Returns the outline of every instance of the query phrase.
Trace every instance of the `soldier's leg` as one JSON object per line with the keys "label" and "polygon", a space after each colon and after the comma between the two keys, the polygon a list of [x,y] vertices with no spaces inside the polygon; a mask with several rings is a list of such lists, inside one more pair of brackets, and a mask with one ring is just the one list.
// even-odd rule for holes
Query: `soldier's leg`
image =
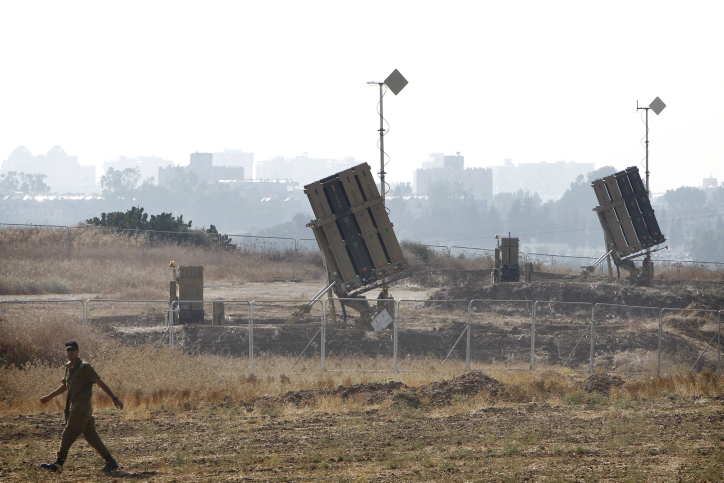
{"label": "soldier's leg", "polygon": [[100,455],[101,457],[105,458],[110,455],[110,452],[104,444],[101,439],[96,430],[95,425],[94,417],[92,415],[88,421],[85,429],[82,434],[90,446],[94,448]]}
{"label": "soldier's leg", "polygon": [[88,419],[92,414],[88,411],[75,411],[71,410],[62,435],[61,438],[61,443],[57,455],[57,459],[60,461],[66,461],[69,449],[79,436],[82,434],[86,427]]}

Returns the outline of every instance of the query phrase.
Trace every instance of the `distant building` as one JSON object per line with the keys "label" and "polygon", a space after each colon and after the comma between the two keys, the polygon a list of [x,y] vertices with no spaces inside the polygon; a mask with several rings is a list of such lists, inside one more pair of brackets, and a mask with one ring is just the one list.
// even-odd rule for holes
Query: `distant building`
{"label": "distant building", "polygon": [[708,178],[704,178],[702,185],[707,197],[707,201],[712,201],[714,193],[719,186],[717,178],[711,176]]}
{"label": "distant building", "polygon": [[444,168],[444,153],[431,153],[428,158],[428,159],[422,162],[422,169],[439,168]]}
{"label": "distant building", "polygon": [[129,158],[125,156],[121,156],[113,160],[104,162],[103,169],[103,174],[106,174],[109,168],[119,171],[123,171],[127,169],[139,168],[141,175],[141,181],[144,181],[150,177],[152,177],[158,185],[158,169],[174,164],[170,161],[154,156],[138,156],[133,158]]}
{"label": "distant building", "polygon": [[294,193],[294,189],[299,186],[299,183],[291,180],[257,180],[233,181],[221,181],[222,184],[227,183],[231,188],[239,191],[241,197],[251,200],[266,201],[273,199],[278,199],[285,200],[292,196],[296,197],[301,192]]}
{"label": "distant building", "polygon": [[493,171],[488,168],[464,168],[464,157],[459,154],[447,156],[437,153],[432,153],[428,159],[422,163],[423,167],[414,171],[413,184],[413,189],[418,196],[429,196],[431,189],[435,183],[444,182],[454,189],[459,189],[461,195],[465,192],[470,194],[474,199],[487,202],[492,201],[493,191]]}
{"label": "distant building", "polygon": [[582,163],[561,161],[550,163],[543,161],[536,163],[523,163],[514,166],[511,159],[505,159],[503,166],[493,166],[493,193],[510,192],[516,192],[521,190],[539,194],[543,201],[560,198],[580,174],[584,176],[595,169],[594,163]]}
{"label": "distant building", "polygon": [[250,152],[244,152],[240,149],[234,150],[229,150],[225,149],[223,152],[213,153],[213,164],[217,166],[240,167],[244,168],[244,172],[247,178],[252,178],[253,174],[254,154]]}
{"label": "distant building", "polygon": [[96,172],[95,166],[80,165],[76,156],[69,156],[60,146],[56,145],[46,155],[33,155],[25,146],[18,146],[2,164],[1,170],[5,173],[12,171],[20,173],[33,174],[43,174],[48,177],[43,181],[50,187],[52,193],[81,193],[85,194],[96,193],[100,191],[100,187],[95,178]]}
{"label": "distant building", "polygon": [[705,178],[704,177],[702,187],[703,185],[703,189],[714,188],[718,187],[718,179],[710,176],[709,178]]}
{"label": "distant building", "polygon": [[311,158],[305,152],[303,155],[292,158],[277,157],[261,162],[256,165],[256,178],[263,180],[270,180],[283,179],[298,181],[302,186],[332,175],[336,173],[360,164],[360,161],[350,157],[340,160],[333,159]]}
{"label": "distant building", "polygon": [[162,186],[169,186],[173,183],[178,172],[191,172],[195,174],[198,179],[210,183],[216,183],[222,181],[235,181],[239,182],[244,181],[244,167],[214,166],[213,161],[214,157],[213,153],[199,153],[197,152],[190,155],[190,162],[188,166],[170,166],[158,168],[158,184]]}

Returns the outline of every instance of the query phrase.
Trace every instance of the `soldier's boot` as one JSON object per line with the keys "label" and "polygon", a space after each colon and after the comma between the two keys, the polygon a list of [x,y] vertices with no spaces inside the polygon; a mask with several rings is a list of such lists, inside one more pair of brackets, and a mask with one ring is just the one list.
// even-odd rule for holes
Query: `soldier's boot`
{"label": "soldier's boot", "polygon": [[104,458],[106,462],[102,469],[102,471],[106,472],[110,472],[115,470],[119,468],[119,466],[115,459],[110,455],[109,455]]}
{"label": "soldier's boot", "polygon": [[64,460],[57,459],[54,463],[45,463],[41,464],[41,468],[46,469],[53,472],[56,472],[60,473],[61,472],[63,468]]}

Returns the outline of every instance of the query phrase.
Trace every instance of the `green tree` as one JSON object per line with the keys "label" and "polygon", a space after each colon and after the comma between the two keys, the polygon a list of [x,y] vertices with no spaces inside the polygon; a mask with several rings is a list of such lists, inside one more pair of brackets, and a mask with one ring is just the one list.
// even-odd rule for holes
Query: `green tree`
{"label": "green tree", "polygon": [[48,175],[40,174],[27,174],[23,172],[19,173],[11,171],[7,173],[0,175],[0,190],[9,191],[20,191],[26,194],[33,195],[40,195],[50,193],[50,187],[44,181]]}
{"label": "green tree", "polygon": [[230,237],[226,235],[220,235],[218,232],[216,227],[212,224],[209,229],[206,230],[206,234],[211,236],[211,238],[217,240],[217,244],[219,240],[222,248],[227,249],[235,249],[237,245],[233,243]]}
{"label": "green tree", "polygon": [[722,185],[716,188],[715,188],[712,194],[712,204],[717,207],[724,208],[724,185]]}
{"label": "green tree", "polygon": [[148,219],[148,214],[144,212],[144,208],[140,207],[133,207],[124,213],[120,212],[102,213],[100,218],[96,217],[86,220],[86,224],[96,226],[108,228],[129,229],[147,230],[149,226]]}
{"label": "green tree", "polygon": [[106,174],[101,177],[101,184],[104,195],[109,195],[122,196],[127,195],[136,190],[138,184],[141,178],[140,168],[137,167],[133,168],[127,168],[122,171],[111,168],[107,170]]}
{"label": "green tree", "polygon": [[674,217],[671,227],[670,233],[664,235],[668,237],[668,238],[673,249],[674,248],[683,247],[685,243],[685,239],[684,228],[681,218]]}
{"label": "green tree", "polygon": [[602,178],[613,174],[617,172],[616,168],[612,166],[608,165],[602,167],[587,174],[586,179],[589,184],[593,182],[594,180]]}
{"label": "green tree", "polygon": [[691,253],[694,260],[714,262],[724,262],[724,227],[706,230],[697,233],[697,236],[691,240]]}
{"label": "green tree", "polygon": [[390,194],[395,197],[409,196],[412,195],[412,188],[409,182],[404,183],[400,182],[401,183],[396,183],[392,186]]}
{"label": "green tree", "polygon": [[151,215],[150,220],[142,207],[133,207],[125,212],[102,213],[100,219],[96,217],[86,220],[86,224],[97,226],[111,228],[148,230],[172,232],[183,232],[191,229],[192,222],[184,223],[182,214],[177,218],[170,213],[163,212],[159,215]]}
{"label": "green tree", "polygon": [[266,236],[292,238],[300,239],[303,238],[313,238],[314,236],[311,229],[305,225],[313,219],[313,216],[305,213],[298,213],[293,216],[291,221],[273,226],[269,228],[261,230],[259,233],[260,236]]}
{"label": "green tree", "polygon": [[[148,231],[149,240],[165,240],[180,244],[187,243],[199,246],[212,246],[220,243],[223,248],[228,249],[236,248],[229,236],[220,234],[213,223],[208,229],[192,230],[192,221],[184,222],[182,214],[176,217],[171,213],[162,212],[161,214],[148,216],[143,207],[133,207],[125,212],[102,213],[100,218],[96,217],[86,220],[87,225],[113,229]],[[192,236],[181,237],[174,235],[176,233],[185,233]]]}
{"label": "green tree", "polygon": [[706,195],[705,191],[699,188],[686,186],[682,186],[674,190],[667,190],[665,194],[662,196],[661,201],[669,207],[672,211],[679,212],[700,209],[706,205]]}
{"label": "green tree", "polygon": [[0,175],[0,191],[10,192],[11,191],[18,191],[18,185],[17,172],[11,171],[7,173]]}
{"label": "green tree", "polygon": [[159,215],[151,215],[148,225],[149,230],[159,231],[182,232],[188,231],[191,229],[192,221],[184,223],[182,214],[177,218],[170,213],[163,212]]}

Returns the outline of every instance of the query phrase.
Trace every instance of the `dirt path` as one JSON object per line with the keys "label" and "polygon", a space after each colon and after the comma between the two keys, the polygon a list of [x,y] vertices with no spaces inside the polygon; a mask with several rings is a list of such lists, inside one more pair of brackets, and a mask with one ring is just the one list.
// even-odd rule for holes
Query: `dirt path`
{"label": "dirt path", "polygon": [[[310,300],[320,289],[324,288],[324,283],[319,281],[309,282],[276,282],[272,283],[264,282],[251,282],[247,283],[227,282],[209,283],[204,285],[204,296],[208,300]],[[405,299],[427,299],[428,291],[411,283],[402,282],[392,286],[390,293],[396,300]],[[379,290],[366,293],[367,299],[373,299],[378,296]]]}
{"label": "dirt path", "polygon": [[[233,401],[175,413],[170,411],[101,411],[96,423],[121,466],[112,481],[166,482],[231,481],[294,481],[298,482],[501,481],[721,481],[724,470],[724,400],[713,398],[683,398],[671,396],[652,402],[629,401],[613,405],[481,403],[459,398],[454,409],[415,408],[402,402],[364,407],[352,400],[333,399],[322,409],[293,409],[279,405],[248,407]],[[0,480],[10,482],[48,480],[38,465],[52,457],[60,435],[60,414],[37,414],[0,418]],[[81,440],[74,447],[63,474],[51,477],[53,482],[110,481],[98,471],[101,459]]]}

